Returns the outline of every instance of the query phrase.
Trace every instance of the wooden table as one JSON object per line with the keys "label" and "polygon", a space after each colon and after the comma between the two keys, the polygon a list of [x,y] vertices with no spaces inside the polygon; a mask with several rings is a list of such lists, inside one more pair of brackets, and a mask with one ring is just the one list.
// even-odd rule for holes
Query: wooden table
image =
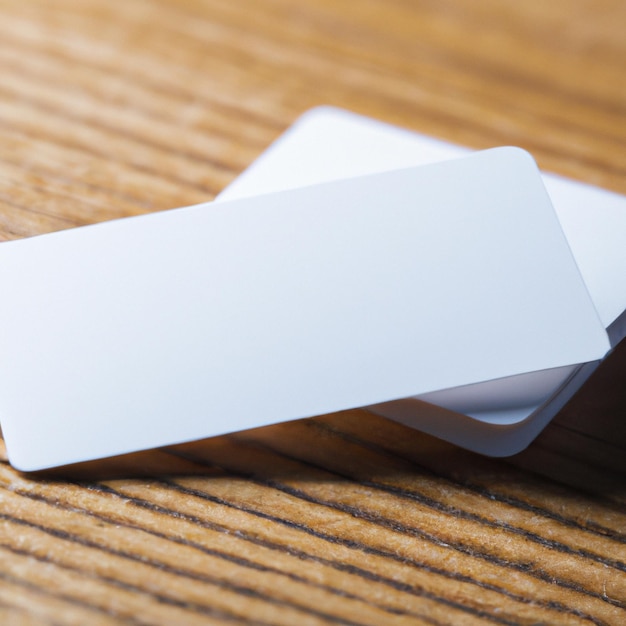
{"label": "wooden table", "polygon": [[[0,624],[9,624],[417,624],[626,624],[626,353],[618,350],[594,381],[527,451],[507,461],[482,458],[362,411],[353,411],[73,468],[62,475],[25,476],[0,463]],[[544,169],[626,193],[626,4],[621,0],[438,0],[300,0],[136,0],[123,3],[82,0],[0,0],[0,239],[9,239],[210,200],[308,107],[330,103],[476,148],[512,143],[530,149]]]}

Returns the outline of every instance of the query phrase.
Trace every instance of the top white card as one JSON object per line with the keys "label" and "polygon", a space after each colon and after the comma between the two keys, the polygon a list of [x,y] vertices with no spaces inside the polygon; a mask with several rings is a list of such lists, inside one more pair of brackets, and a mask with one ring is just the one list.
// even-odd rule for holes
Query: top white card
{"label": "top white card", "polygon": [[535,165],[527,153],[513,148],[498,148],[451,161],[226,202],[208,204],[85,227],[0,245],[0,414],[11,462],[21,470],[33,470],[206,437],[271,423],[330,412],[533,371],[597,360],[609,350],[607,335],[575,263]]}

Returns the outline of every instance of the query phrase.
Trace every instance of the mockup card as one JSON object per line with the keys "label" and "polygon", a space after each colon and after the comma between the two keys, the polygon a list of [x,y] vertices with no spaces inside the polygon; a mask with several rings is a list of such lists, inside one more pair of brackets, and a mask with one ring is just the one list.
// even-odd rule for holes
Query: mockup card
{"label": "mockup card", "polygon": [[366,406],[533,372],[597,362],[610,348],[606,330],[582,277],[532,158],[517,148],[498,148],[448,161],[114,221],[0,244],[0,418],[11,462],[21,470],[34,470],[201,438],[302,417]]}

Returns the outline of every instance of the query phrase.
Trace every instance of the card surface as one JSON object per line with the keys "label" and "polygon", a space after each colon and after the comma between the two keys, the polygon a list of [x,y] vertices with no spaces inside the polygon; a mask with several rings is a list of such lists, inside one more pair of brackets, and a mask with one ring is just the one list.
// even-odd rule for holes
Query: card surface
{"label": "card surface", "polygon": [[[417,166],[461,157],[473,153],[469,149],[400,128],[338,108],[323,106],[308,111],[218,196],[218,200],[227,200],[300,187],[334,180]],[[626,196],[549,173],[542,173],[543,180],[571,249],[604,325],[608,328],[626,309]]]}
{"label": "card surface", "polygon": [[226,202],[214,203],[100,224],[0,245],[0,413],[11,462],[20,469],[31,470],[103,457],[545,369],[599,360],[609,348],[607,335],[575,263],[532,158],[518,149],[500,148],[451,161]]}

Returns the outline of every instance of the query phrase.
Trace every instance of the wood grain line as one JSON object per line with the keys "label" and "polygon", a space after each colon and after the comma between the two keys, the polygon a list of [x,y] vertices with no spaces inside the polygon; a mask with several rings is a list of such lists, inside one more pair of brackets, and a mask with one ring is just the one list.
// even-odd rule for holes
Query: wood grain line
{"label": "wood grain line", "polygon": [[[93,605],[86,601],[71,595],[65,595],[53,592],[41,586],[36,585],[26,580],[12,576],[0,570],[0,579],[4,584],[3,586],[7,584],[21,587],[32,593],[35,597],[39,596],[43,596],[52,600],[60,600],[67,603],[88,611],[87,615],[91,614],[91,619],[93,619],[93,613],[99,614],[103,617],[107,617],[107,611],[99,607]],[[148,623],[134,618],[125,618],[124,622],[134,626],[148,626]],[[18,606],[10,605],[12,608],[27,609]],[[45,623],[54,624],[59,622],[49,621]],[[10,550],[15,554],[20,554],[20,552]],[[2,586],[0,586],[0,593],[2,593]],[[1,549],[6,549],[3,544]],[[21,554],[25,556],[25,550]],[[112,619],[110,623],[114,623]]]}
{"label": "wood grain line", "polygon": [[[184,68],[168,65],[167,55],[160,59],[162,71],[154,73],[146,72],[136,66],[134,58],[129,58],[125,65],[120,65],[107,54],[101,54],[102,42],[90,40],[79,31],[73,31],[71,41],[51,30],[45,34],[59,45],[55,47],[48,46],[44,48],[43,52],[57,58],[66,65],[74,62],[78,53],[84,62],[88,62],[91,71],[99,73],[100,78],[105,78],[114,73],[118,78],[143,87],[154,93],[177,98],[179,102],[187,102],[210,96],[211,105],[232,116],[234,120],[243,119],[245,124],[251,121],[265,126],[275,132],[284,129],[285,122],[280,115],[271,110],[259,110],[246,101],[231,95],[226,91],[210,91],[201,83],[191,83],[185,79],[189,74]],[[26,47],[36,46],[42,43],[40,37],[31,31],[29,18],[18,17],[12,12],[3,16],[3,23],[9,27],[2,31],[9,41],[23,41]],[[210,76],[205,76],[206,84],[215,85]]]}
{"label": "wood grain line", "polygon": [[[301,617],[312,615],[323,618],[327,622],[341,624],[348,626],[364,626],[361,622],[343,619],[317,610],[311,607],[304,607],[265,595],[252,588],[227,582],[216,577],[199,575],[182,569],[172,568],[162,562],[147,559],[142,555],[137,555],[111,548],[71,533],[41,525],[31,521],[12,517],[6,514],[0,514],[0,519],[18,525],[41,531],[55,538],[102,552],[107,555],[119,557],[154,568],[159,571],[192,581],[199,581],[209,585],[214,585],[242,596],[281,606],[286,606],[302,612]],[[53,561],[50,557],[37,555],[28,550],[22,550],[2,541],[1,546],[12,553],[36,559],[46,563],[52,563],[57,567],[99,580],[134,594],[144,594],[156,602],[199,614],[237,623],[246,623],[246,619],[215,607],[188,600],[181,600],[134,585],[115,577],[105,576],[101,573],[95,573],[57,561]],[[269,625],[270,623],[263,620],[254,620],[258,624]],[[82,602],[83,606],[97,608]]]}
{"label": "wood grain line", "polygon": [[[170,542],[195,549],[207,555],[213,556],[231,563],[258,571],[270,573],[285,577],[297,582],[321,589],[338,596],[352,599],[394,615],[406,615],[417,618],[436,626],[439,622],[433,621],[425,615],[420,615],[388,606],[379,605],[365,598],[328,585],[319,584],[302,576],[287,572],[241,557],[236,556],[223,551],[207,547],[201,544],[139,525],[121,521],[105,515],[97,514],[92,511],[81,510],[81,514],[117,526],[138,530]],[[104,485],[90,485],[90,489],[98,489],[103,493],[112,494],[127,503],[130,502],[155,513],[189,521],[197,525],[224,533],[231,532],[227,528],[214,524],[209,524],[199,519],[157,506],[137,498],[132,498]],[[67,541],[73,542],[131,559],[136,558],[126,553],[115,552],[103,545],[85,541],[79,537],[54,529],[43,527],[30,521],[11,517],[10,521],[27,525]],[[42,502],[62,510],[76,510],[72,507],[63,505],[56,499],[47,498],[18,489],[14,491],[21,496]],[[214,577],[202,576],[186,571],[178,570],[172,572],[179,576],[220,585],[224,584]],[[308,612],[316,614],[334,623],[357,624],[357,622],[343,621],[306,606]],[[267,542],[255,541],[260,545],[281,551],[285,551],[283,547]],[[151,562],[150,565],[164,571],[170,571],[167,565],[159,562]],[[250,596],[250,591],[245,588],[232,588],[239,593]],[[270,596],[256,596],[268,601],[275,601]],[[298,554],[299,558],[313,558],[309,555]],[[145,557],[141,557],[141,562],[146,563]],[[246,537],[247,541],[254,541],[253,538]]]}
{"label": "wood grain line", "polygon": [[[428,475],[442,475],[447,478],[461,479],[464,484],[469,481],[483,486],[487,485],[490,491],[507,496],[513,493],[520,500],[530,502],[554,513],[564,510],[571,511],[578,523],[584,528],[590,525],[622,538],[626,527],[626,508],[598,492],[590,493],[573,484],[560,481],[556,475],[545,478],[517,470],[512,464],[502,465],[498,460],[447,447],[433,438],[424,439],[417,436],[408,436],[406,428],[392,421],[387,421],[382,428],[379,417],[365,411],[349,411],[341,414],[339,418],[321,416],[307,424],[310,428],[326,430],[330,436],[347,434],[346,443],[360,446],[362,441],[367,442],[365,448],[411,463],[414,468],[424,468]],[[584,496],[584,500],[578,505],[577,500]],[[550,430],[558,429],[557,423]]]}
{"label": "wood grain line", "polygon": [[[183,132],[172,134],[169,118],[164,122],[144,111],[110,106],[104,102],[99,103],[97,116],[93,114],[97,101],[84,95],[80,99],[76,97],[74,102],[68,103],[66,93],[55,89],[45,89],[46,82],[24,81],[24,73],[14,74],[9,66],[5,72],[2,87],[6,96],[16,99],[20,96],[28,98],[28,107],[51,116],[56,120],[65,120],[71,125],[78,123],[94,128],[143,146],[147,146],[164,155],[171,155],[186,161],[215,169],[230,174],[241,170],[248,162],[239,150],[233,155],[232,138],[217,142],[212,136],[205,139],[189,133],[188,139]],[[210,157],[213,152],[221,152],[221,158],[217,159]]]}
{"label": "wood grain line", "polygon": [[[116,161],[122,166],[173,182],[182,187],[186,187],[203,193],[210,198],[217,192],[205,184],[176,175],[171,171],[159,172],[148,164],[121,158],[120,154],[114,154],[96,147],[103,144],[105,136],[110,142],[115,141],[117,147],[122,146],[126,148],[125,152],[133,153],[133,148],[141,147],[154,149],[162,152],[164,156],[168,156],[170,161],[177,162],[179,154],[172,155],[164,148],[157,145],[153,142],[141,141],[139,137],[134,137],[126,132],[99,122],[91,121],[89,126],[82,127],[82,140],[78,139],[78,133],[69,134],[65,133],[53,135],[55,144],[75,150],[79,150],[84,153],[93,156],[110,159],[114,156]],[[30,125],[25,123],[27,112],[33,115],[44,113],[51,116],[55,122],[64,122],[71,127],[82,126],[75,119],[64,115],[62,111],[58,110],[39,102],[29,100],[28,104],[12,105],[8,102],[0,100],[0,115],[18,120],[11,125],[25,135],[33,136],[33,131]],[[7,95],[7,91],[0,86],[0,95]],[[189,160],[187,155],[181,155],[182,160]],[[216,166],[207,162],[207,168]],[[200,165],[202,161],[198,159],[195,164]],[[87,141],[86,134],[90,136]],[[228,168],[223,167],[224,172]]]}
{"label": "wood grain line", "polygon": [[[405,532],[413,538],[419,538],[433,545],[456,551],[469,557],[479,559],[494,566],[510,571],[516,571],[541,581],[561,587],[619,608],[623,601],[607,597],[605,593],[588,588],[579,581],[568,580],[551,572],[545,572],[540,567],[524,561],[524,557],[520,554],[519,560],[511,560],[505,557],[499,557],[473,545],[453,540],[448,535],[444,538],[389,518],[383,514],[351,506],[344,503],[317,497],[303,490],[294,489],[275,479],[270,479],[243,471],[231,462],[225,462],[225,458],[232,459],[238,457],[235,452],[220,458],[218,464],[224,467],[230,474],[239,475],[260,485],[277,490],[300,500],[319,506],[348,514],[352,518],[362,519],[368,523],[395,532]],[[362,548],[361,544],[352,540],[339,539],[340,542]],[[196,462],[203,462],[200,457],[194,455],[187,457]],[[388,558],[409,559],[392,554],[387,554]],[[211,465],[216,462],[215,456],[211,455]],[[524,547],[526,543],[519,543],[518,548]],[[337,541],[337,536],[329,539]],[[413,565],[420,566],[416,561]],[[462,533],[466,538],[468,533]],[[373,550],[370,545],[367,550]],[[185,483],[195,481],[191,479]]]}
{"label": "wood grain line", "polygon": [[[241,119],[241,111],[232,112],[228,109],[221,115],[212,110],[221,105],[205,96],[200,100],[191,94],[185,97],[181,94],[155,88],[151,82],[145,84],[130,77],[123,80],[119,75],[112,76],[110,71],[93,64],[75,69],[73,84],[60,87],[68,59],[55,51],[47,51],[35,57],[32,48],[18,39],[11,39],[11,32],[7,30],[3,32],[3,42],[13,44],[10,48],[0,47],[0,57],[5,75],[10,73],[12,80],[21,79],[15,86],[24,90],[36,88],[37,92],[43,93],[67,106],[69,95],[83,106],[83,115],[86,107],[93,107],[104,102],[117,112],[132,111],[138,115],[166,124],[172,124],[171,109],[183,106],[182,118],[188,117],[190,126],[186,130],[186,143],[192,143],[203,158],[212,151],[197,145],[197,134],[201,131],[203,143],[211,142],[213,146],[236,142],[239,148],[237,152],[240,163],[248,152],[258,152],[265,148],[278,132],[284,130],[284,125],[274,121],[271,126],[264,125],[262,120]],[[210,106],[214,115],[209,118],[200,114],[203,108]],[[239,132],[242,126],[245,130],[245,144],[242,144]],[[237,123],[238,132],[234,131],[233,123]],[[94,81],[94,73],[101,74]]]}
{"label": "wood grain line", "polygon": [[[383,445],[378,442],[365,439],[339,429],[333,425],[325,423],[318,418],[307,423],[309,427],[321,430],[352,444],[362,447],[375,453],[383,455],[390,459],[400,458],[421,472],[437,479],[443,479],[451,485],[468,490],[482,497],[551,519],[569,527],[610,539],[619,543],[626,544],[626,533],[588,520],[583,523],[579,520],[564,515],[548,508],[527,502],[511,495],[504,494],[488,488],[483,485],[463,479],[449,471],[445,472],[442,467],[432,468],[425,463],[416,461],[416,457],[402,454]],[[619,569],[624,569],[626,563],[620,562]],[[489,459],[484,461],[489,464]]]}
{"label": "wood grain line", "polygon": [[[209,555],[224,559],[236,564],[266,572],[271,572],[281,574],[278,570],[243,559],[237,559],[221,551],[208,549],[200,544],[161,533],[152,529],[126,523],[87,511],[81,511],[81,513],[108,523],[135,529],[182,545],[191,547]],[[103,485],[90,485],[90,489],[98,489],[105,493],[112,494],[124,501],[131,501],[137,505],[155,512],[190,521],[195,524],[221,532],[232,532],[223,528],[186,515],[158,507],[151,504],[118,492],[111,488]],[[406,615],[420,619],[429,624],[430,617],[387,606],[380,606],[360,596],[352,596],[357,600],[364,603],[372,608],[380,609],[390,614],[387,619],[390,624],[392,615]],[[314,557],[305,553],[286,551],[284,546],[256,540],[252,536],[245,539],[280,552],[285,552],[300,559],[313,560],[319,560]],[[61,505],[56,499],[50,499],[33,494],[17,492],[22,496],[43,502],[57,508],[65,510],[75,510],[74,507]],[[288,577],[299,582],[303,582],[311,586],[318,587],[344,597],[348,597],[352,595],[342,590],[316,585],[310,581],[294,575]],[[54,534],[59,533],[60,538],[79,543],[83,543],[80,537],[69,536],[62,531],[52,529],[40,528],[40,530]],[[457,608],[461,611],[466,612],[466,607],[457,607],[453,604],[444,600],[443,604],[449,608]],[[369,574],[368,578],[376,582],[382,582],[377,576]],[[439,601],[422,592],[417,595]],[[407,591],[406,587],[394,585],[397,590]],[[162,570],[165,566],[160,563],[152,564]],[[187,572],[179,571],[178,575],[190,577]],[[202,581],[213,582],[213,580],[201,576]],[[31,521],[24,521],[24,524],[34,525]],[[88,545],[95,548],[102,546],[96,545]],[[341,567],[341,571],[349,571],[345,568]],[[117,555],[132,558],[124,554]],[[240,592],[247,593],[244,589]],[[335,621],[331,616],[330,621]],[[434,624],[440,623],[434,620]]]}
{"label": "wood grain line", "polygon": [[[404,564],[457,581],[474,585],[481,589],[495,592],[518,602],[528,603],[575,616],[595,624],[606,623],[589,614],[552,601],[544,603],[536,598],[531,599],[514,593],[495,584],[490,584],[459,573],[435,567],[425,562],[419,562],[397,554],[338,536],[318,531],[313,528],[287,518],[283,518],[235,503],[210,494],[205,491],[186,487],[177,482],[167,481],[169,487],[183,494],[197,497],[250,514],[307,534],[332,544],[336,544],[371,555],[377,556]],[[361,569],[335,562],[328,562],[332,566],[344,571],[348,571],[368,579],[387,584],[398,590],[428,597],[439,601],[437,597],[432,597],[422,589],[412,587]],[[302,498],[307,501],[320,504],[307,498]],[[394,525],[392,529],[403,531]],[[496,560],[492,560],[491,564],[498,564]],[[480,617],[487,617],[481,613]]]}
{"label": "wood grain line", "polygon": [[[521,535],[525,540],[530,540],[546,548],[596,561],[603,565],[626,572],[626,565],[621,561],[604,558],[585,550],[576,550],[559,542],[551,541],[527,530],[502,523],[496,523],[470,511],[448,506],[424,494],[399,488],[396,486],[363,479],[358,473],[343,473],[335,467],[320,464],[288,454],[271,446],[264,446],[274,457],[278,456],[321,471],[332,480],[333,476],[347,479],[365,487],[372,487],[380,491],[410,499],[430,509],[452,516],[457,519],[466,519],[491,528],[498,528]],[[261,476],[253,472],[242,471],[235,463],[224,464],[221,458],[219,465],[226,471],[258,482],[310,502],[339,509],[372,522],[410,534],[414,533],[432,542],[443,542],[438,537],[409,526],[404,527],[383,515],[344,504],[321,500],[303,490],[295,489],[277,480]],[[478,553],[471,545],[457,544],[446,538],[443,543],[465,553],[488,560],[494,558],[488,553]],[[574,582],[556,580],[548,574],[539,571],[537,575],[546,580],[550,579],[557,584],[562,584],[581,591]],[[245,438],[235,437],[237,443],[250,444]],[[599,592],[584,591],[596,597],[605,599]],[[201,463],[202,459],[191,457],[194,462]],[[507,561],[500,560],[502,565],[511,566]],[[252,442],[255,447],[260,448],[258,442]],[[616,605],[621,606],[622,601],[615,601]]]}

